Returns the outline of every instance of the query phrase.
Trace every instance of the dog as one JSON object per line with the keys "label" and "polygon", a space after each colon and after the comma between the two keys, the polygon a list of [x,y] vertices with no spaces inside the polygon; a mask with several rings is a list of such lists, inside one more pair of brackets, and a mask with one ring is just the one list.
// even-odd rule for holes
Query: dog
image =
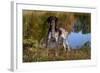
{"label": "dog", "polygon": [[48,16],[47,22],[49,27],[47,37],[46,47],[49,48],[59,48],[59,44],[63,43],[61,44],[63,45],[65,52],[67,47],[69,52],[70,50],[70,48],[68,42],[68,38],[67,40],[68,36],[68,33],[69,35],[68,31],[61,27],[57,27],[58,25],[58,18],[55,16],[50,16],[49,18]]}

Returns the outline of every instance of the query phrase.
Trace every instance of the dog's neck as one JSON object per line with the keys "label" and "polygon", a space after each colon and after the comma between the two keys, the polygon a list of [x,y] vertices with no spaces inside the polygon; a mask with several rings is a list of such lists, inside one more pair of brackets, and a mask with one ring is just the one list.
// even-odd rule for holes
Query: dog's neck
{"label": "dog's neck", "polygon": [[55,21],[52,21],[52,22],[51,26],[52,24],[51,29],[51,36],[54,37],[55,37],[55,31],[56,30],[55,26],[56,28],[55,24],[56,26]]}

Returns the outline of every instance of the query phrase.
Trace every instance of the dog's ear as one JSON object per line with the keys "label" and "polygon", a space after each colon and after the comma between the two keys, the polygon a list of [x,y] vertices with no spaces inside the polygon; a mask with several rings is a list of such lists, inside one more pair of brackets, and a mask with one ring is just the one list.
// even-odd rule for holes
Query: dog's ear
{"label": "dog's ear", "polygon": [[58,18],[55,16],[50,16],[47,18],[47,22],[50,26],[52,20],[55,20],[56,25],[58,21]]}
{"label": "dog's ear", "polygon": [[51,19],[51,17],[50,15],[47,19],[47,23],[50,23]]}
{"label": "dog's ear", "polygon": [[48,28],[52,27],[51,26],[50,23],[51,25],[51,16],[49,16],[46,21]]}
{"label": "dog's ear", "polygon": [[55,16],[55,21],[58,22],[58,18],[56,17]]}

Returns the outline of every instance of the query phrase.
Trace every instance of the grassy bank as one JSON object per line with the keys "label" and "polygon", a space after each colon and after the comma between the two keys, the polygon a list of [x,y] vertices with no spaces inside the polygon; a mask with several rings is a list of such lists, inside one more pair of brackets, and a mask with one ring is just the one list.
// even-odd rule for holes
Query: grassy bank
{"label": "grassy bank", "polygon": [[62,49],[51,49],[43,48],[45,49],[39,48],[29,48],[23,51],[23,62],[33,62],[48,61],[57,61],[61,60],[59,61],[64,60],[75,60],[90,59],[91,57],[91,50],[92,49],[88,48],[74,49],[69,52],[67,50],[66,52]]}

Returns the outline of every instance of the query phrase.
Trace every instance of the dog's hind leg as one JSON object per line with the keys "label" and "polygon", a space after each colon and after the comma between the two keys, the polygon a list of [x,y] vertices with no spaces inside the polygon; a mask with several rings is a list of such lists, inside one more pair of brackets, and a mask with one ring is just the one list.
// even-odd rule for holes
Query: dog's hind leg
{"label": "dog's hind leg", "polygon": [[64,51],[66,51],[66,47],[65,40],[63,40],[63,43]]}
{"label": "dog's hind leg", "polygon": [[69,46],[69,44],[67,40],[63,40],[63,45],[65,52],[67,47],[68,49],[68,51],[72,51],[71,50]]}
{"label": "dog's hind leg", "polygon": [[68,50],[68,51],[72,51],[71,50],[69,46],[68,39],[66,42]]}

